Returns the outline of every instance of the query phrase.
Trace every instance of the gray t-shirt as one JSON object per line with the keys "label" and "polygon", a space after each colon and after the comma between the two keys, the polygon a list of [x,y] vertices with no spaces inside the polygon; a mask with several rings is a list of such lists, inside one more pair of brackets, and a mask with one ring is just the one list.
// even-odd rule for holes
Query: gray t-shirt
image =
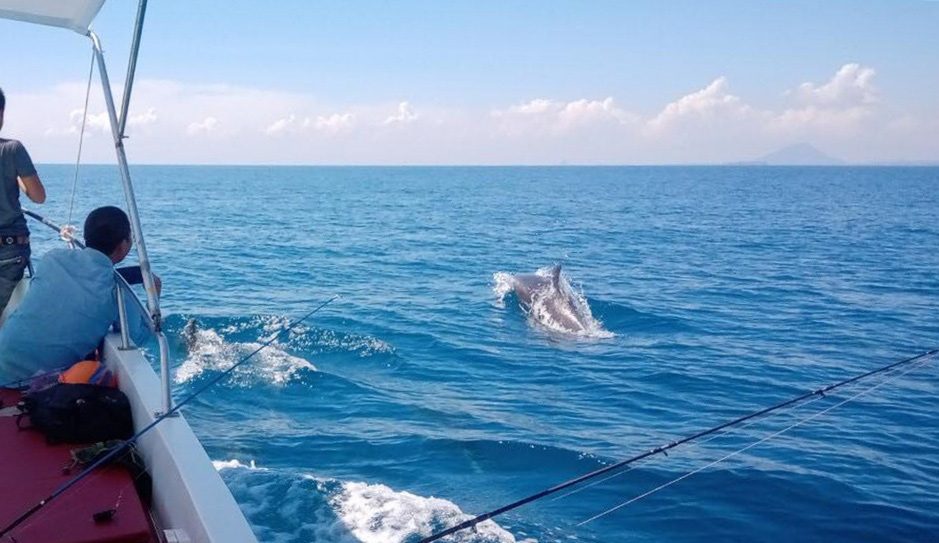
{"label": "gray t-shirt", "polygon": [[0,235],[25,235],[29,233],[26,221],[21,208],[19,199],[20,191],[17,176],[23,177],[37,175],[36,170],[26,149],[19,141],[0,138]]}

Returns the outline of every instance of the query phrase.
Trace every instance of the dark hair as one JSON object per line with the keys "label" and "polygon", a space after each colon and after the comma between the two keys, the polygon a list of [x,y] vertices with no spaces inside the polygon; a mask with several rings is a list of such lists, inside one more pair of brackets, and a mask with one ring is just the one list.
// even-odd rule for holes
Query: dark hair
{"label": "dark hair", "polygon": [[4,111],[5,109],[5,96],[1,88],[0,91],[0,111]]}
{"label": "dark hair", "polygon": [[109,256],[124,240],[129,240],[131,235],[129,219],[124,211],[114,206],[105,206],[93,210],[86,219],[84,225],[84,237],[86,246],[97,250]]}

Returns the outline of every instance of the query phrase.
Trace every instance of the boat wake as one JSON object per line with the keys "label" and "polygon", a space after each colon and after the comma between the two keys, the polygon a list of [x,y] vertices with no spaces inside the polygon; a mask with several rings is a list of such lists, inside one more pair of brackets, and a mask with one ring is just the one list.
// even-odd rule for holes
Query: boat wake
{"label": "boat wake", "polygon": [[172,317],[167,327],[169,333],[179,338],[176,349],[180,361],[175,373],[175,382],[181,384],[188,383],[209,373],[225,371],[269,341],[274,340],[269,346],[256,354],[252,362],[236,369],[233,374],[228,386],[252,386],[260,383],[281,386],[297,381],[317,369],[308,359],[323,355],[346,356],[351,354],[363,358],[379,355],[394,355],[394,348],[380,339],[323,329],[300,326],[287,333],[292,321],[284,317],[262,316],[233,319],[213,317],[189,319],[177,315]]}
{"label": "boat wake", "polygon": [[[530,322],[553,333],[592,339],[602,339],[615,337],[615,334],[605,329],[602,322],[593,316],[586,297],[581,289],[573,287],[565,273],[561,271],[557,284],[560,292],[554,292],[549,288],[531,291],[532,297],[530,306],[518,303]],[[495,305],[500,308],[506,307],[506,299],[515,292],[517,279],[512,273],[498,272],[493,275],[493,292],[496,296]],[[550,282],[553,267],[545,267],[537,270],[535,274]],[[552,303],[557,296],[562,296],[570,303],[560,304]],[[583,328],[576,328],[566,325],[564,321],[583,323]]]}
{"label": "boat wake", "polygon": [[[284,327],[275,319],[268,319],[261,327],[261,336],[255,341],[239,341],[228,338],[244,330],[237,323],[224,327],[220,331],[213,328],[194,327],[187,331],[186,345],[183,351],[187,351],[185,360],[177,367],[175,378],[177,384],[187,383],[208,372],[220,372],[229,369],[242,359],[258,349],[265,342],[275,337]],[[229,383],[233,386],[251,386],[260,382],[276,385],[283,385],[297,378],[304,371],[316,371],[316,367],[308,361],[288,353],[284,344],[278,340],[254,356],[254,363],[242,366],[235,370]]]}
{"label": "boat wake", "polygon": [[[425,497],[403,491],[397,491],[385,485],[341,481],[309,475],[294,475],[258,467],[252,461],[247,465],[234,459],[227,461],[216,461],[215,465],[235,495],[261,540],[279,543],[386,543],[411,541],[428,536],[436,531],[471,518],[450,501],[433,497]],[[447,541],[462,543],[538,543],[533,539],[520,540],[491,520],[478,525],[476,531],[468,530],[451,536]]]}
{"label": "boat wake", "polygon": [[[199,329],[194,332],[194,337],[187,357],[176,370],[175,379],[177,384],[187,383],[206,372],[220,372],[229,369],[242,359],[262,346],[262,342],[229,342],[214,329]],[[236,386],[250,386],[259,381],[277,385],[282,385],[294,379],[301,371],[316,371],[315,366],[306,360],[286,353],[276,342],[256,354],[254,363],[240,367],[234,371],[230,383]]]}

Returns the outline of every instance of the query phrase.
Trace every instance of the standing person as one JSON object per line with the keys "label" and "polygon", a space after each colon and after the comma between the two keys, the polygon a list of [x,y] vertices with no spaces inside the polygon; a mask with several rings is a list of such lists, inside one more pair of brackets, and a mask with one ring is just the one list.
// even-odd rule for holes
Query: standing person
{"label": "standing person", "polygon": [[[30,157],[25,148],[19,141],[0,138],[0,314],[4,310],[17,284],[22,278],[30,256],[29,232],[25,217],[20,206],[19,195],[21,190],[31,201],[42,204],[47,196]],[[0,130],[2,130],[6,102],[2,89],[0,89]]]}

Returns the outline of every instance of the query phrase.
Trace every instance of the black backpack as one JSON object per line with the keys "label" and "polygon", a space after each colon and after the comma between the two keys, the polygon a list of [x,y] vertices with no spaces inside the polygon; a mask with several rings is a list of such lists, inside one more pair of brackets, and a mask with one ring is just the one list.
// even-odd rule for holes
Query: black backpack
{"label": "black backpack", "polygon": [[133,435],[133,423],[129,401],[124,393],[115,388],[89,384],[66,384],[60,383],[24,396],[19,407],[23,413],[17,418],[17,427],[24,428],[19,424],[23,416],[28,416],[30,427],[43,433],[48,443],[92,443],[114,439],[126,440]]}

